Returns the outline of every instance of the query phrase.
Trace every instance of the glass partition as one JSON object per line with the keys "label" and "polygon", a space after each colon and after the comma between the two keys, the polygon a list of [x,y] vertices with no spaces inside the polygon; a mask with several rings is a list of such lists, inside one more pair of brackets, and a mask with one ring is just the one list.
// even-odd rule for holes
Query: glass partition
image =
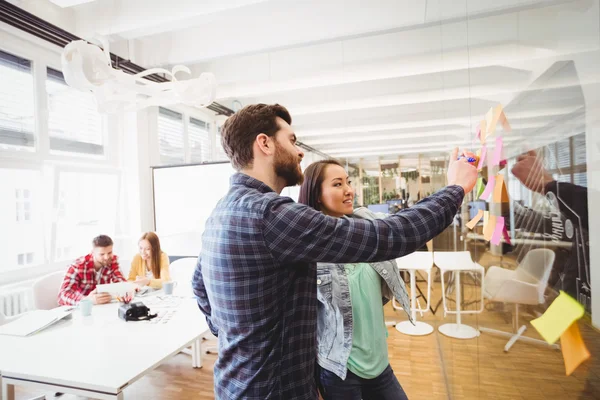
{"label": "glass partition", "polygon": [[[443,114],[468,115],[468,127],[459,138],[472,151],[488,151],[479,173],[483,194],[468,195],[456,222],[434,241],[434,257],[437,270],[432,297],[434,309],[441,297],[445,299],[430,320],[435,326],[435,341],[439,345],[448,398],[473,399],[600,399],[600,364],[597,359],[600,342],[600,282],[600,253],[589,243],[600,243],[600,213],[593,208],[600,182],[600,84],[600,10],[598,1],[522,2],[495,12],[479,13],[479,1],[453,2],[454,9],[439,1],[438,33],[440,62],[445,66],[439,76],[444,91],[456,97],[456,101],[443,107]],[[570,304],[576,315],[579,309],[583,316],[570,324],[569,312],[554,314],[560,304]],[[549,317],[555,318],[549,327],[558,333],[551,335],[542,323]],[[577,357],[585,360],[582,342],[592,356],[579,365]],[[479,215],[483,215],[479,222],[466,226]],[[456,258],[462,250],[467,258]]]}

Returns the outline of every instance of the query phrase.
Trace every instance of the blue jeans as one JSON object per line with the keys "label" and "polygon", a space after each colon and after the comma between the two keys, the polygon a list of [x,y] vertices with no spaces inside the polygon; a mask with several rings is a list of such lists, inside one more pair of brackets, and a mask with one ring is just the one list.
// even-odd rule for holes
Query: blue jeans
{"label": "blue jeans", "polygon": [[333,373],[319,366],[319,388],[324,399],[331,400],[409,400],[394,374],[390,364],[378,377],[372,379],[365,379],[358,376],[347,370],[346,380],[343,380]]}

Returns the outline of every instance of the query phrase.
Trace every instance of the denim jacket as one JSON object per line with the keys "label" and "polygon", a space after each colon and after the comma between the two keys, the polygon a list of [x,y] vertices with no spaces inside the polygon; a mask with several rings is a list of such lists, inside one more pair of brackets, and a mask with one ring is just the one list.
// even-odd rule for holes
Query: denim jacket
{"label": "denim jacket", "polygon": [[[317,268],[317,286],[318,308],[317,333],[317,361],[320,366],[334,373],[345,381],[347,371],[347,363],[352,346],[353,321],[352,316],[352,306],[348,280],[344,264],[318,263]],[[399,301],[411,322],[410,303],[404,282],[401,278],[395,260],[372,263],[369,265],[382,277],[382,307],[394,297]],[[354,211],[352,218],[373,219],[386,217],[382,214],[376,214],[365,208],[359,208]]]}

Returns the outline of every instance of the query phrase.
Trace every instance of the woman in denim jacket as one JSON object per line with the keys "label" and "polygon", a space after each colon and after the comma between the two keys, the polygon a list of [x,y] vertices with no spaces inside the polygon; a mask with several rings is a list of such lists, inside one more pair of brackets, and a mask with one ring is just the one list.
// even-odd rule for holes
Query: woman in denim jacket
{"label": "woman in denim jacket", "polygon": [[[408,399],[389,365],[387,342],[387,329],[385,325],[383,307],[394,295],[400,302],[410,319],[408,296],[395,261],[387,261],[378,263],[338,264],[319,263],[317,269],[318,318],[317,354],[319,388],[325,400],[355,400],[365,399],[389,400]],[[347,174],[341,164],[333,160],[323,160],[312,164],[306,169],[304,182],[300,189],[299,202],[310,206],[328,215],[343,218],[353,218],[374,219],[379,217],[366,208],[353,209],[354,194]]]}

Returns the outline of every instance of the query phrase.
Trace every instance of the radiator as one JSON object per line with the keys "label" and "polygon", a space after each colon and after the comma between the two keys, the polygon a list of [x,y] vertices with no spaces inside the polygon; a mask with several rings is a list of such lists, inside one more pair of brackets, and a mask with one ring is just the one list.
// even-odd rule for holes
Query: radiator
{"label": "radiator", "polygon": [[31,297],[31,288],[17,288],[5,292],[0,294],[0,312],[4,313],[7,316],[13,316],[27,311],[32,308],[29,306],[30,302],[29,300]]}

